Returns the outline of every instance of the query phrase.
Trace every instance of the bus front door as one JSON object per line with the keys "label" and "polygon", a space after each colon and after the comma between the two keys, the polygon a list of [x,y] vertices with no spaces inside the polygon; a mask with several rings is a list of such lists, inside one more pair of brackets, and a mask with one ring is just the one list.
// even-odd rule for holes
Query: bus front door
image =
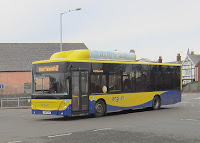
{"label": "bus front door", "polygon": [[72,71],[72,115],[74,115],[87,114],[89,110],[89,104],[88,87],[88,71]]}

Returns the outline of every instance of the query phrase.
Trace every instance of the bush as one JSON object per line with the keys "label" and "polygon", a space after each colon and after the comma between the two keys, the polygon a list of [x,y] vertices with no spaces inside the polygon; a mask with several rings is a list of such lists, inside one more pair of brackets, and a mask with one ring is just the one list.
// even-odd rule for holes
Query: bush
{"label": "bush", "polygon": [[188,83],[184,84],[182,84],[182,87],[185,87]]}
{"label": "bush", "polygon": [[198,83],[198,81],[192,81],[192,82],[184,84],[182,84],[182,87],[184,87],[188,84]]}

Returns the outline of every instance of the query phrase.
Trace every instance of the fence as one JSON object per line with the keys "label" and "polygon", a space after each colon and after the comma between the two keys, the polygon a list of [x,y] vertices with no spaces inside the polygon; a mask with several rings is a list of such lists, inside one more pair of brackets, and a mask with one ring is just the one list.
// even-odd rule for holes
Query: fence
{"label": "fence", "polygon": [[1,109],[3,107],[18,107],[31,106],[31,97],[19,97],[17,98],[2,98],[0,99],[1,103],[0,101],[1,105]]}
{"label": "fence", "polygon": [[200,82],[196,82],[194,83],[189,83],[184,87],[183,88],[183,92],[200,92]]}

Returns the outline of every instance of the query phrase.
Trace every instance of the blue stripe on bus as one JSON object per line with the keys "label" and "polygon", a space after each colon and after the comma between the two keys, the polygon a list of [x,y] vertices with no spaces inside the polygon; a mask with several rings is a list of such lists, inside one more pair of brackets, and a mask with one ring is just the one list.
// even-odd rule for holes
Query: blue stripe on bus
{"label": "blue stripe on bus", "polygon": [[[180,102],[181,102],[181,91],[168,91],[166,92],[165,92],[161,94],[160,93],[161,101],[161,105],[165,105],[174,104]],[[140,105],[128,107],[123,107],[108,105],[107,103],[107,111],[111,111],[124,110],[137,108],[141,108],[152,107],[152,100],[148,102]],[[89,113],[93,114],[94,113],[94,109],[96,101],[93,100],[89,102],[90,104],[90,108]]]}
{"label": "blue stripe on bus", "polygon": [[148,102],[140,105],[127,107],[121,107],[117,106],[107,105],[107,111],[111,111],[122,110],[133,109],[140,108],[151,107],[152,105],[152,100]]}
{"label": "blue stripe on bus", "polygon": [[180,102],[181,102],[181,91],[168,91],[160,95],[161,99],[161,105],[165,105],[174,104]]}
{"label": "blue stripe on bus", "polygon": [[92,100],[94,101],[89,101],[90,107],[89,105],[90,109],[89,107],[89,113],[93,114],[94,113],[94,109],[96,101]]}
{"label": "blue stripe on bus", "polygon": [[[124,110],[130,109],[139,108],[151,107],[152,105],[152,100],[148,102],[140,105],[128,107],[123,107],[108,105],[107,103],[107,111],[111,111]],[[96,101],[90,101],[90,109],[89,113],[93,114],[94,113],[94,109]]]}

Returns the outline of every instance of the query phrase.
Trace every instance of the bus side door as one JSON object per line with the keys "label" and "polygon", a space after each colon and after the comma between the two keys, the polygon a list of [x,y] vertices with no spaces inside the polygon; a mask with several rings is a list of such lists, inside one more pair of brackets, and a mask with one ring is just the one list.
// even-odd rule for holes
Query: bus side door
{"label": "bus side door", "polygon": [[88,71],[78,70],[76,71],[72,71],[72,102],[72,115],[77,114],[88,113],[89,109],[89,104],[88,87]]}

